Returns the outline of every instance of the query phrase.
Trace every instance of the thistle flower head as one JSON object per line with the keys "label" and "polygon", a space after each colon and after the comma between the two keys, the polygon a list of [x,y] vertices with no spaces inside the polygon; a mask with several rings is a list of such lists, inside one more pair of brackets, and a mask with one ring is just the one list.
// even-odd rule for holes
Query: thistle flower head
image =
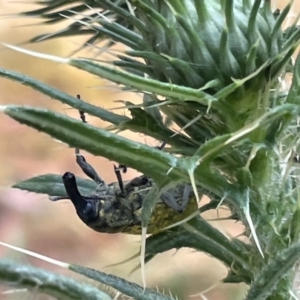
{"label": "thistle flower head", "polygon": [[143,24],[139,31],[141,43],[135,50],[142,51],[139,56],[144,58],[153,75],[158,79],[164,81],[195,88],[200,88],[211,81],[218,80],[218,85],[211,90],[216,91],[232,83],[232,78],[241,79],[247,77],[265,64],[269,66],[268,76],[273,75],[278,56],[283,54],[283,39],[280,27],[281,20],[272,13],[269,1],[256,1],[253,6],[247,1],[186,1],[150,1],[132,1],[136,6],[135,15]]}

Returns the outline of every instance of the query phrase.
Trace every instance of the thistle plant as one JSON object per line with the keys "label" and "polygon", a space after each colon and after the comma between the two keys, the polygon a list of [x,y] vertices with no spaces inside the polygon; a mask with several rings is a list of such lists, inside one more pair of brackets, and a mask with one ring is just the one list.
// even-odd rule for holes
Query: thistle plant
{"label": "thistle plant", "polygon": [[[284,31],[283,25],[291,8],[291,2],[281,11],[275,10],[267,0],[193,0],[127,0],[111,1],[107,0],[71,1],[46,0],[37,3],[41,6],[37,10],[21,13],[27,17],[38,17],[51,24],[70,19],[72,23],[58,31],[35,37],[29,42],[39,42],[59,37],[87,35],[86,43],[81,47],[98,47],[99,42],[112,59],[106,62],[88,58],[61,58],[9,46],[16,50],[69,65],[113,82],[122,88],[142,95],[142,101],[136,105],[124,99],[123,104],[130,116],[113,113],[57,90],[35,79],[7,70],[0,69],[1,76],[26,84],[61,102],[111,123],[111,132],[47,110],[29,107],[9,106],[4,108],[4,113],[18,121],[50,135],[78,149],[83,149],[95,155],[102,156],[137,170],[153,180],[154,184],[143,199],[140,224],[145,237],[149,221],[163,194],[169,191],[173,192],[182,185],[190,185],[194,195],[189,201],[197,201],[200,207],[178,222],[151,235],[141,247],[142,264],[151,260],[156,254],[175,248],[187,247],[207,253],[222,262],[229,269],[223,283],[246,283],[250,287],[244,299],[295,299],[297,267],[300,250],[300,217],[297,155],[299,151],[298,117],[300,110],[298,99],[300,88],[300,59],[291,59],[299,44],[300,29],[297,25],[298,19]],[[162,294],[137,286],[106,274],[74,265],[67,265],[70,269],[112,286],[125,294],[139,299],[168,298]],[[202,212],[217,209],[221,206],[226,207],[231,211],[231,219],[241,222],[244,227],[243,235],[250,240],[246,243],[239,237],[229,238],[201,217]],[[61,174],[46,174],[15,184],[15,188],[47,194],[51,197],[66,196],[66,191],[62,185]],[[117,134],[124,130],[130,130],[166,143],[166,147],[161,150],[123,138]],[[95,185],[89,180],[78,180],[79,191],[86,195],[95,191]],[[283,90],[282,85],[288,72],[294,74],[290,90]],[[201,205],[202,194],[210,198],[209,204]],[[114,50],[115,43],[123,45],[123,52]]]}

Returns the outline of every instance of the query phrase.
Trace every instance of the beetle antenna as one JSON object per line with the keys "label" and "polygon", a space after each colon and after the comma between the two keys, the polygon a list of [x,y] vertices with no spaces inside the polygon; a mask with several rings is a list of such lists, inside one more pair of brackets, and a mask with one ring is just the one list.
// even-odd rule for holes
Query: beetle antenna
{"label": "beetle antenna", "polygon": [[166,141],[163,141],[161,145],[157,147],[155,147],[159,150],[163,150],[166,145]]}
{"label": "beetle antenna", "polygon": [[[79,110],[80,118],[81,119],[83,123],[87,123],[85,116],[85,114],[83,110]],[[81,98],[79,94],[77,95],[77,99],[81,100]]]}
{"label": "beetle antenna", "polygon": [[[77,163],[85,174],[89,177],[99,185],[102,185],[106,183],[100,178],[100,177],[96,171],[86,160],[84,156],[80,154],[80,150],[79,148],[75,148],[76,160]],[[87,123],[85,116],[85,114],[83,110],[79,110],[80,118],[81,119],[83,123]],[[77,95],[77,98],[81,100],[80,95]]]}
{"label": "beetle antenna", "polygon": [[126,194],[124,186],[124,184],[121,173],[122,168],[124,171],[124,169],[123,165],[119,165],[119,167],[116,167],[114,164],[114,170],[118,181],[119,187],[123,196],[127,195]]}
{"label": "beetle antenna", "polygon": [[121,169],[123,173],[126,173],[127,171],[127,166],[122,164],[119,164],[119,167],[117,168]]}

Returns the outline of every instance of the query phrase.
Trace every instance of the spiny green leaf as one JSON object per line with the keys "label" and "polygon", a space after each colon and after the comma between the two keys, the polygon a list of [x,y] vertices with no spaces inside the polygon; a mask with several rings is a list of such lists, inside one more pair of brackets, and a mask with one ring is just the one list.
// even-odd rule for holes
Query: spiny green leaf
{"label": "spiny green leaf", "polygon": [[112,299],[108,295],[97,288],[87,284],[56,274],[44,270],[5,260],[0,260],[0,278],[1,284],[6,284],[11,287],[11,285],[16,285],[20,288],[28,289],[34,292],[34,296],[38,292],[48,295],[56,299],[67,300],[82,300],[86,299],[93,300],[108,300]]}
{"label": "spiny green leaf", "polygon": [[94,105],[88,103],[70,95],[56,89],[38,80],[26,75],[13,71],[0,68],[0,76],[16,81],[24,85],[29,86],[38,91],[51,97],[64,103],[79,110],[85,111],[91,115],[98,117],[103,120],[118,125],[123,122],[129,120],[127,117],[113,113]]}
{"label": "spiny green leaf", "polygon": [[[50,196],[58,196],[62,197],[67,196],[62,180],[62,176],[55,174],[44,174],[46,175],[37,176],[17,183],[12,186],[13,188],[17,188],[19,189],[37,193],[46,194]],[[92,194],[97,189],[97,185],[94,181],[77,177],[76,178],[78,187],[81,194],[87,196]]]}
{"label": "spiny green leaf", "polygon": [[198,89],[194,89],[187,87],[166,83],[151,79],[141,77],[107,66],[103,64],[97,64],[89,60],[81,59],[70,59],[69,64],[75,67],[86,71],[90,73],[98,76],[129,87],[167,97],[173,97],[179,100],[193,100],[209,107],[216,99],[204,92]]}
{"label": "spiny green leaf", "polygon": [[116,276],[107,274],[93,269],[83,267],[76,265],[69,265],[69,269],[75,272],[83,275],[94,280],[102,283],[112,287],[116,289],[122,293],[128,296],[138,300],[172,300],[173,298],[167,296],[155,291],[151,290],[148,288],[144,288],[138,285],[137,284]]}
{"label": "spiny green leaf", "polygon": [[[15,106],[10,106],[3,109],[6,114],[20,122],[33,127],[50,135],[55,138],[67,143],[71,146],[86,150],[93,154],[103,156],[107,158],[129,166],[140,171],[158,181],[164,180],[167,172],[171,167],[176,165],[177,158],[171,155],[150,147],[127,139],[104,130],[92,126],[62,115],[43,109]],[[179,175],[174,172],[170,172],[169,178],[178,181]],[[147,167],[151,164],[152,168]]]}
{"label": "spiny green leaf", "polygon": [[[184,135],[180,133],[177,134],[173,131],[166,127],[162,125],[157,123],[155,119],[144,110],[140,108],[128,107],[128,108],[132,115],[132,119],[126,122],[123,122],[119,128],[124,129],[129,129],[136,132],[140,132],[146,134],[147,136],[151,136],[160,141],[164,141],[168,144],[179,147],[187,147],[194,148],[198,145],[190,139]],[[130,105],[129,101],[125,103]]]}
{"label": "spiny green leaf", "polygon": [[146,112],[152,116],[159,125],[165,125],[163,121],[162,115],[160,111],[157,107],[148,107],[152,104],[155,104],[160,102],[154,95],[144,94],[143,99],[143,104]]}
{"label": "spiny green leaf", "polygon": [[[206,119],[205,113],[194,109],[188,106],[170,105],[164,105],[159,108],[166,115],[176,124],[194,140],[199,142],[201,144],[215,135],[213,128],[212,120],[213,118],[211,113],[210,117],[210,127],[208,128],[205,123]],[[193,122],[194,120],[197,121],[199,120],[199,122]]]}
{"label": "spiny green leaf", "polygon": [[193,248],[199,251],[203,251],[225,263],[230,268],[234,265],[234,269],[246,276],[250,280],[249,274],[251,274],[251,267],[247,258],[252,248],[252,247],[234,239],[230,240],[223,235],[219,230],[213,227],[206,221],[200,217],[196,217],[184,224],[152,236],[147,239],[145,258],[147,262],[154,256],[159,253],[161,253],[174,248],[179,249],[183,247],[188,247]]}
{"label": "spiny green leaf", "polygon": [[289,103],[300,104],[300,100],[299,96],[300,92],[300,54],[298,54],[294,67],[293,74],[292,84],[287,97],[286,102]]}
{"label": "spiny green leaf", "polygon": [[292,217],[290,221],[290,237],[291,241],[294,241],[299,240],[300,234],[300,208],[298,207],[295,212],[294,212]]}
{"label": "spiny green leaf", "polygon": [[271,296],[278,283],[282,280],[284,280],[287,272],[293,267],[300,257],[300,244],[295,244],[289,248],[282,251],[277,254],[277,256],[264,267],[259,274],[256,275],[251,285],[245,300],[264,300]]}
{"label": "spiny green leaf", "polygon": [[[71,36],[88,34],[93,36],[84,43],[83,47],[100,41],[107,37],[106,32],[99,32],[99,30],[95,30],[89,23],[92,19],[100,18],[98,12],[104,13],[106,18],[115,17],[115,23],[122,25],[124,24],[124,19],[127,11],[127,20],[131,20],[126,24],[133,24],[141,29],[140,22],[133,20],[137,18],[130,18],[130,14],[128,11],[127,5],[125,1],[118,1],[118,5],[109,1],[105,0],[91,1],[87,0],[81,5],[76,3],[79,1],[70,1],[60,0],[58,1],[52,0],[50,1],[37,1],[37,3],[43,6],[42,8],[20,13],[19,16],[32,17],[39,17],[45,20],[44,24],[53,24],[65,21],[67,16],[71,17],[74,16],[74,21],[64,29],[60,29],[54,32],[36,36],[29,41],[31,43],[39,42],[63,36]],[[106,8],[111,8],[111,10],[103,10]],[[78,18],[78,14],[82,15]],[[114,44],[113,41],[110,45]],[[125,25],[124,29],[126,29]]]}
{"label": "spiny green leaf", "polygon": [[[76,28],[73,28],[69,29],[65,29],[55,33],[53,33],[38,35],[28,41],[31,43],[36,43],[45,41],[58,38],[71,36],[78,35],[89,35],[94,34],[93,37],[94,38],[101,39],[102,34],[95,34],[94,35],[95,31],[94,29],[83,29],[79,30]],[[88,44],[89,40],[84,44]]]}

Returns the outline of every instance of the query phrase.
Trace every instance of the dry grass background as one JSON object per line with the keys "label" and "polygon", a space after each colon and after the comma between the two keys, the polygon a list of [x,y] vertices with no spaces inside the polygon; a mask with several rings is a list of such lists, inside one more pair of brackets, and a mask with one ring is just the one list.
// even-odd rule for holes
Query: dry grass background
{"label": "dry grass background", "polygon": [[[138,252],[140,237],[121,234],[110,235],[95,232],[86,227],[77,217],[69,201],[52,203],[43,195],[38,195],[10,189],[10,185],[18,181],[37,175],[48,173],[62,174],[68,170],[80,175],[81,173],[75,162],[74,151],[63,144],[54,141],[47,136],[19,124],[0,114],[0,186],[0,240],[4,242],[28,249],[62,261],[71,262],[98,269],[140,282],[139,270],[129,277],[129,271],[138,264],[138,260],[119,266],[104,268],[108,265],[129,257]],[[0,67],[24,73],[71,94],[81,94],[83,99],[106,108],[120,106],[114,100],[126,99],[133,101],[132,95],[123,93],[90,75],[67,66],[30,57],[4,48],[0,48]],[[170,288],[181,299],[188,299],[190,294],[196,294],[218,283],[226,274],[226,269],[214,259],[188,249],[181,249],[175,256],[175,250],[157,256],[146,267],[148,286],[157,286],[167,292]],[[38,34],[51,31],[53,28],[39,24],[38,20],[9,17],[4,16],[33,8],[31,4],[0,0],[0,43],[19,44]],[[77,118],[77,112],[27,87],[0,78],[0,105],[19,104],[47,107]],[[34,45],[25,45],[26,48],[61,56],[68,56],[70,52],[81,44],[81,39],[57,40]],[[216,300],[241,299],[246,287],[242,285],[219,285],[206,294],[207,298]],[[11,258],[18,261],[62,273],[67,272],[42,262],[0,247],[0,257]],[[113,172],[113,163],[101,157],[93,157],[87,153],[86,158],[94,164],[104,179],[110,182],[115,180]],[[51,299],[49,297],[23,292],[9,295],[0,294],[0,299]],[[214,224],[220,228],[225,228],[225,233],[233,235],[242,229],[239,224],[226,222]],[[125,132],[126,136],[144,141],[144,137]],[[102,127],[106,125],[88,116],[88,121]],[[295,1],[294,14],[300,12],[300,1]],[[94,53],[93,48],[91,52],[80,52],[81,56],[88,56]],[[127,175],[128,179],[136,174],[133,169]],[[277,7],[282,7],[286,1],[278,1]],[[0,291],[7,291],[11,288],[2,287]],[[68,276],[79,278],[73,274],[68,273]],[[201,299],[198,295],[194,299]],[[209,214],[209,219],[214,216]]]}

